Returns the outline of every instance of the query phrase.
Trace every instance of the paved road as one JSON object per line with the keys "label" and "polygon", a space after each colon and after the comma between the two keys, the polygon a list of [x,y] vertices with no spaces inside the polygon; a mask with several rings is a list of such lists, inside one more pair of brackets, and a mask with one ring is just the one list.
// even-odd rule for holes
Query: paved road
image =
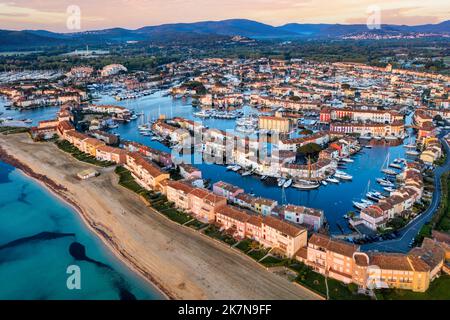
{"label": "paved road", "polygon": [[435,169],[435,188],[430,206],[426,211],[416,218],[399,232],[400,233],[400,237],[396,239],[377,242],[363,245],[361,247],[363,251],[367,251],[374,250],[392,252],[408,252],[410,249],[409,244],[416,236],[426,222],[430,221],[439,206],[441,195],[441,187],[440,180],[443,173],[450,170],[450,148],[447,142],[442,138],[448,131],[445,131],[439,135],[441,142],[444,147],[447,154],[446,164]]}

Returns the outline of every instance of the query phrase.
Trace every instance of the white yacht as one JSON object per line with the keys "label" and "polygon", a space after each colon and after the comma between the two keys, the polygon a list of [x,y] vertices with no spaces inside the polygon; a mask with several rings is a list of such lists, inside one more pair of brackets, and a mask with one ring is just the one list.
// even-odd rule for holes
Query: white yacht
{"label": "white yacht", "polygon": [[288,181],[287,179],[283,185],[283,188],[289,188],[292,184],[293,180],[292,182],[292,179],[288,179]]}

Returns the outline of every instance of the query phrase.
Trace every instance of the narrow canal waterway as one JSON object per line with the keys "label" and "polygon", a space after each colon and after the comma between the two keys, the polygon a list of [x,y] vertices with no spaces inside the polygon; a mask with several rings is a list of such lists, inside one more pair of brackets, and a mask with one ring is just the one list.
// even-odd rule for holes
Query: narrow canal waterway
{"label": "narrow canal waterway", "polygon": [[[382,187],[376,182],[376,178],[384,177],[380,170],[388,154],[391,162],[396,158],[408,158],[405,154],[406,149],[402,145],[393,147],[381,145],[371,149],[363,148],[361,152],[353,157],[354,163],[346,163],[344,171],[353,176],[352,181],[322,186],[315,190],[303,191],[291,187],[285,190],[285,203],[297,204],[324,210],[332,234],[338,234],[349,231],[346,220],[343,216],[348,212],[355,210],[351,201],[361,201],[368,189],[382,191]],[[226,130],[235,128],[235,120],[212,119],[204,119],[196,118],[193,114],[196,110],[191,105],[189,100],[174,99],[162,96],[161,91],[152,95],[133,100],[116,101],[113,97],[103,95],[97,103],[104,104],[113,104],[123,106],[138,113],[143,112],[146,121],[156,119],[163,113],[168,119],[177,116],[201,122],[208,127]],[[246,192],[252,192],[257,195],[277,200],[279,203],[283,203],[282,189],[276,186],[268,185],[260,180],[258,176],[243,177],[237,173],[226,170],[225,166],[204,163],[195,165],[202,171],[203,178],[210,179],[212,183],[222,180],[240,187],[244,188]],[[130,123],[120,125],[114,132],[120,134],[121,138],[138,142],[157,149],[170,152],[169,148],[157,141],[152,141],[150,137],[140,135],[137,126],[141,123],[140,119]],[[10,115],[16,118],[28,118],[42,120],[42,112],[45,112],[47,118],[52,118],[57,108],[35,110],[20,114],[16,111],[8,111]],[[245,113],[256,112],[248,106],[243,108]],[[411,118],[407,117],[406,122],[410,124]]]}

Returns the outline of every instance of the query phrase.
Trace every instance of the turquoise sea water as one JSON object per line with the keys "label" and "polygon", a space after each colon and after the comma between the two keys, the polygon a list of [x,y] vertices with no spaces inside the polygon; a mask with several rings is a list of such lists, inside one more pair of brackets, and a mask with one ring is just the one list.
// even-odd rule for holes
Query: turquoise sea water
{"label": "turquoise sea water", "polygon": [[[124,299],[128,298],[145,299],[161,299],[162,297],[158,291],[130,270],[111,253],[96,235],[89,231],[75,211],[57,198],[36,182],[8,164],[0,162],[0,299]],[[67,279],[70,275],[65,272],[70,265],[77,265],[80,269],[81,290],[69,290],[66,285]],[[93,260],[76,260],[68,250],[73,243],[79,243],[85,248],[87,257]]]}

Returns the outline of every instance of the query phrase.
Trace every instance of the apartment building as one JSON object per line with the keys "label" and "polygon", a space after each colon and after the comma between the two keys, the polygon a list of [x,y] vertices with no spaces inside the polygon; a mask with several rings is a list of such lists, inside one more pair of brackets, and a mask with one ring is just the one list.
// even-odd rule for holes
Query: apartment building
{"label": "apartment building", "polygon": [[225,206],[227,202],[225,197],[219,196],[213,193],[206,189],[196,188],[188,194],[189,202],[189,210],[195,218],[203,222],[211,222],[215,220],[218,208]]}
{"label": "apartment building", "polygon": [[435,239],[425,239],[421,247],[414,248],[408,254],[375,252],[360,252],[359,247],[342,241],[333,239],[326,235],[313,234],[308,242],[308,246],[299,250],[296,254],[296,259],[310,266],[317,272],[346,283],[354,283],[363,288],[375,289],[386,288],[395,288],[423,292],[427,290],[431,280],[438,276],[444,266],[444,262],[446,258],[446,243],[440,242]]}
{"label": "apartment building", "polygon": [[288,133],[292,131],[293,127],[293,123],[292,119],[280,117],[270,116],[260,116],[259,119],[259,129],[261,130],[265,130],[273,132],[284,133]]}
{"label": "apartment building", "polygon": [[338,120],[346,120],[359,122],[363,122],[382,123],[382,124],[398,122],[403,120],[403,116],[396,111],[388,110],[380,110],[356,108],[323,108],[320,113],[320,122],[327,123]]}
{"label": "apartment building", "polygon": [[80,150],[94,157],[96,157],[97,149],[98,148],[102,146],[105,146],[105,143],[97,139],[89,137],[83,140],[82,141],[82,146]]}
{"label": "apartment building", "polygon": [[315,233],[309,238],[307,247],[302,249],[296,254],[296,258],[300,261],[313,268],[314,271],[346,283],[352,282],[354,267],[353,254],[359,250],[359,247],[343,241],[335,240],[325,235]]}
{"label": "apartment building", "polygon": [[293,225],[274,217],[270,216],[261,217],[252,215],[245,211],[228,205],[218,208],[216,215],[216,223],[223,229],[230,233],[234,236],[240,238],[250,238],[259,242],[263,245],[274,249],[285,256],[292,257],[301,247],[306,246],[307,240],[307,230],[302,227]]}
{"label": "apartment building", "polygon": [[187,183],[181,181],[177,181],[169,180],[166,189],[166,194],[168,201],[173,202],[176,207],[182,210],[187,212],[190,210],[190,206],[189,195],[195,188],[191,185]]}
{"label": "apartment building", "polygon": [[343,123],[334,122],[330,124],[330,131],[333,132],[349,134],[357,134],[362,136],[383,137],[387,137],[400,138],[404,136],[405,132],[404,122],[394,122],[389,124],[377,123],[363,123],[357,122],[351,123],[341,122]]}
{"label": "apartment building", "polygon": [[213,184],[213,192],[218,195],[224,197],[230,201],[235,203],[236,199],[236,198],[239,194],[244,193],[243,189],[232,185],[222,181],[219,181]]}
{"label": "apartment building", "polygon": [[274,213],[280,217],[285,220],[296,224],[300,224],[317,232],[321,227],[322,229],[325,220],[324,213],[322,210],[315,209],[302,206],[294,205],[290,204],[279,207]]}
{"label": "apartment building", "polygon": [[95,154],[96,159],[103,161],[107,161],[112,162],[119,164],[125,164],[126,162],[126,157],[127,153],[125,150],[118,148],[105,145],[101,145],[97,147],[96,148],[96,156]]}
{"label": "apartment building", "polygon": [[260,242],[267,247],[275,248],[276,250],[289,257],[293,257],[300,248],[306,246],[307,242],[307,231],[305,228],[288,223],[272,216],[264,216],[262,222],[262,237],[260,238]]}
{"label": "apartment building", "polygon": [[148,161],[138,153],[127,153],[125,165],[127,169],[131,171],[132,175],[141,186],[149,190],[158,190],[162,189],[161,183],[166,180],[170,178],[169,174],[162,171],[156,166]]}

